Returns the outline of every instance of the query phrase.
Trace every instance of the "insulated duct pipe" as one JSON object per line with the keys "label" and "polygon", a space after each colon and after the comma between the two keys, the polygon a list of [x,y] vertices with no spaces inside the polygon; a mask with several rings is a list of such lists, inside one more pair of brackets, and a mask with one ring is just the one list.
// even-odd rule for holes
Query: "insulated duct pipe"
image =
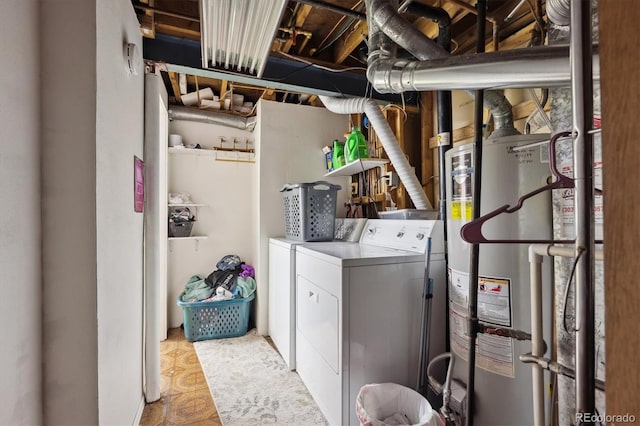
{"label": "insulated duct pipe", "polygon": [[221,113],[213,111],[197,110],[190,108],[179,106],[171,106],[168,112],[169,120],[174,120],[191,121],[228,126],[244,130],[253,131],[256,123],[256,117],[246,117]]}
{"label": "insulated duct pipe", "polygon": [[[452,96],[451,91],[437,91],[437,98],[438,143],[438,154],[439,170],[445,170],[445,157],[446,153],[451,147],[452,119]],[[438,24],[438,35],[437,39],[438,45],[448,52],[450,52],[451,38],[451,19],[447,12],[443,9],[430,6],[420,3],[411,3],[406,5],[406,12],[413,15],[430,19]],[[439,184],[439,216],[443,221],[446,217],[446,185],[444,181]],[[444,240],[447,241],[446,228],[444,231]]]}
{"label": "insulated duct pipe", "polygon": [[[423,16],[432,19],[439,24],[438,44],[436,44],[398,14],[388,0],[367,0],[366,2],[371,20],[392,40],[421,61],[430,61],[435,59],[450,58],[449,48],[450,40],[450,17],[444,10],[417,3],[408,4],[407,12],[418,16]],[[484,106],[490,110],[494,118],[495,126],[494,137],[499,137],[520,134],[514,129],[512,106],[504,96],[496,92],[487,92],[484,98]],[[375,80],[377,72],[369,73],[373,69],[377,69],[378,58],[370,58],[367,74],[375,89],[380,91]],[[402,82],[410,84],[414,76],[403,76]],[[405,81],[405,77],[411,79]],[[420,91],[425,89],[415,89]],[[468,94],[473,97],[473,93]]]}
{"label": "insulated duct pipe", "polygon": [[404,154],[400,148],[393,133],[376,102],[374,100],[366,98],[356,98],[340,99],[321,95],[320,98],[326,108],[332,112],[340,114],[350,114],[365,113],[376,132],[384,149],[396,171],[414,205],[418,209],[425,209],[430,210],[432,207],[421,185]]}

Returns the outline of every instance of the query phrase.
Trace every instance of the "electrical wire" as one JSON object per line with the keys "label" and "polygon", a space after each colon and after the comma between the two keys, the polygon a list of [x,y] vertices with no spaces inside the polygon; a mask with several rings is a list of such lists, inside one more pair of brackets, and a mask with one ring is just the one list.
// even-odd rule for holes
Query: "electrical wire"
{"label": "electrical wire", "polygon": [[576,331],[575,326],[571,332],[567,324],[566,311],[568,299],[570,288],[575,272],[579,259],[586,250],[583,248],[578,248],[578,253],[574,260],[569,277],[567,283],[565,287],[565,293],[563,297],[562,317],[563,327],[566,333],[571,333]]}
{"label": "electrical wire", "polygon": [[551,133],[553,133],[553,128],[551,122],[544,109],[534,90],[529,88],[529,92],[536,106],[538,112],[544,120],[547,125],[549,128]]}
{"label": "electrical wire", "polygon": [[337,73],[345,72],[353,70],[362,70],[366,71],[368,69],[364,67],[349,67],[342,69],[337,69],[331,68],[316,64],[296,56],[289,54],[285,52],[278,52],[281,54],[293,60],[304,63],[313,67],[327,71]]}

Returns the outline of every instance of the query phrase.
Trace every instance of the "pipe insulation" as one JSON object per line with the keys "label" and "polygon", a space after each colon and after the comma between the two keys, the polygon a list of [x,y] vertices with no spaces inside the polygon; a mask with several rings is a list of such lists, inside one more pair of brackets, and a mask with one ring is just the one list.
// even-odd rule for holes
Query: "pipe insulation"
{"label": "pipe insulation", "polygon": [[[393,41],[421,61],[427,61],[452,57],[447,49],[434,42],[422,33],[398,13],[388,0],[367,0],[366,2],[369,19]],[[484,106],[490,110],[494,118],[495,128],[493,136],[498,137],[520,134],[514,127],[513,119],[512,106],[502,94],[495,92],[486,92],[484,99]],[[377,67],[378,57],[370,58],[367,76],[377,90],[379,84],[384,85],[383,89],[388,87],[387,81],[392,84],[389,79],[393,78],[390,70],[383,71],[380,75]],[[418,12],[429,12],[433,14],[437,9],[422,5],[411,5],[408,11],[414,14]],[[400,80],[410,85],[416,75],[405,76],[411,80]],[[378,77],[384,77],[381,81]],[[441,17],[441,21],[446,20]],[[473,97],[473,93],[468,94]],[[442,11],[447,17],[446,12]],[[405,91],[404,87],[401,91]]]}
{"label": "pipe insulation", "polygon": [[212,111],[200,110],[179,106],[171,106],[168,112],[169,120],[174,120],[191,121],[212,124],[216,124],[236,128],[243,130],[253,131],[256,123],[256,117],[248,117],[233,115]]}
{"label": "pipe insulation", "polygon": [[399,145],[394,134],[376,102],[371,99],[363,98],[356,98],[340,99],[321,95],[320,99],[329,111],[340,114],[352,114],[365,113],[376,132],[383,147],[413,203],[417,209],[424,209],[431,210],[432,206],[427,197],[421,185]]}

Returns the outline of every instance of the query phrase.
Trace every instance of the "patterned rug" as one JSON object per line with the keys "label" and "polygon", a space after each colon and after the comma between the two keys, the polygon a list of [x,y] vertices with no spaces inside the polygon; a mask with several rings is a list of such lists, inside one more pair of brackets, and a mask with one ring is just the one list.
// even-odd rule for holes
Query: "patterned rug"
{"label": "patterned rug", "polygon": [[280,356],[263,337],[258,336],[254,328],[243,337],[195,342],[194,346],[200,362],[219,415],[223,425],[260,425],[269,423],[287,425],[327,425],[327,422],[298,375],[294,372],[289,371],[285,363]]}

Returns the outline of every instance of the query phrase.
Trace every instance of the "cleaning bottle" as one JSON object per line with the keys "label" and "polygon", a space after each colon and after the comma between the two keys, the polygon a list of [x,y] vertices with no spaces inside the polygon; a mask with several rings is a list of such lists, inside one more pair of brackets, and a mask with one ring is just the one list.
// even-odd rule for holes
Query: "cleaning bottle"
{"label": "cleaning bottle", "polygon": [[345,144],[337,140],[333,140],[333,169],[335,170],[345,165]]}
{"label": "cleaning bottle", "polygon": [[359,126],[352,126],[352,132],[348,136],[345,145],[345,154],[346,162],[349,163],[361,158],[368,158],[368,148],[367,143],[364,136],[360,130]]}

